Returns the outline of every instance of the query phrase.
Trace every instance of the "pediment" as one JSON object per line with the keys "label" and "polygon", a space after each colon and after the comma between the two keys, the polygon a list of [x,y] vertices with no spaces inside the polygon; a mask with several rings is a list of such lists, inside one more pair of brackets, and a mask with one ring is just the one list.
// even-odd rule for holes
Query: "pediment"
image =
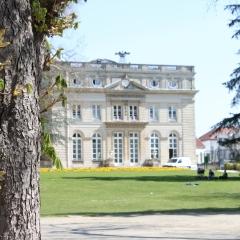
{"label": "pediment", "polygon": [[109,85],[105,86],[105,89],[114,90],[135,90],[140,91],[138,90],[145,91],[149,91],[149,89],[145,87],[138,83],[134,82],[134,81],[127,78],[123,78],[123,79],[118,81],[111,84],[107,84]]}

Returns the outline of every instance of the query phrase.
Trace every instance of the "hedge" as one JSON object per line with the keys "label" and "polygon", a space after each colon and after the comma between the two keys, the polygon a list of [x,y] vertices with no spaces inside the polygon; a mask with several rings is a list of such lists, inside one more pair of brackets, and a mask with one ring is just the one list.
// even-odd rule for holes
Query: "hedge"
{"label": "hedge", "polygon": [[240,170],[240,163],[225,163],[224,168],[226,170]]}

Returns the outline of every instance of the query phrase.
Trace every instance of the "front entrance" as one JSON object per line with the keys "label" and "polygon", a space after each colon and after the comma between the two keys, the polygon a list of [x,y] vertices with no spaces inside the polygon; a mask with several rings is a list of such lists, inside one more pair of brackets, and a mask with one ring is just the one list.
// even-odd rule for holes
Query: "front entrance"
{"label": "front entrance", "polygon": [[138,141],[139,141],[138,138],[138,134],[136,133],[130,133],[130,164],[133,165],[137,165],[139,160]]}

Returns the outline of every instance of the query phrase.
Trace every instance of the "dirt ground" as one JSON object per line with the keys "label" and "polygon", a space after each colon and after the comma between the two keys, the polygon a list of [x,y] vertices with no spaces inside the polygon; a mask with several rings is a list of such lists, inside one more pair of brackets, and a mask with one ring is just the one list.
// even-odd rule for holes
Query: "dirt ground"
{"label": "dirt ground", "polygon": [[212,239],[216,240],[221,239],[240,239],[240,212],[228,212],[224,213],[220,213],[184,214],[166,214],[144,215],[132,215],[110,216],[93,217],[71,216],[64,218],[41,218],[42,230],[42,240],[48,240],[55,239],[59,240],[82,239],[152,239],[195,240],[199,239],[203,240]]}

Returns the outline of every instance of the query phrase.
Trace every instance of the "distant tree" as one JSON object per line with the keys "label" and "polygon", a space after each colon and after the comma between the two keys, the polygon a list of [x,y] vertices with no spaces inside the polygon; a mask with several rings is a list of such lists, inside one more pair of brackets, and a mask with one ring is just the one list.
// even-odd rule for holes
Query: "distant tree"
{"label": "distant tree", "polygon": [[[77,4],[78,0],[1,0],[0,3],[0,115],[0,240],[20,240],[41,239],[40,224],[40,214],[39,164],[40,160],[42,133],[40,118],[40,109],[39,105],[40,91],[43,70],[48,70],[52,60],[49,56],[47,48],[46,36],[51,37],[57,35],[61,35],[66,28],[77,27],[76,18],[76,14],[73,13],[65,15],[65,11],[73,1]],[[64,101],[64,97],[60,100]]]}
{"label": "distant tree", "polygon": [[[233,73],[230,75],[231,79],[223,84],[225,87],[229,89],[229,92],[233,91],[237,92],[236,93],[231,102],[231,107],[233,107],[237,106],[240,102],[240,64],[239,62],[239,67],[233,70]],[[212,127],[216,130],[212,133],[215,133],[220,131],[224,128],[234,129],[236,132],[240,131],[240,113],[235,113],[237,114],[230,114],[233,116],[224,119]],[[232,15],[236,17],[229,22],[228,26],[231,27],[236,27],[235,33],[233,34],[232,38],[234,38],[238,39],[240,36],[240,4],[233,4],[231,5],[227,5],[225,8],[226,10],[230,10]],[[239,142],[240,142],[240,135],[235,135],[238,137],[234,137],[221,142],[222,141],[218,142],[222,145],[226,146],[230,146]],[[238,54],[240,54],[240,50],[239,49]]]}

